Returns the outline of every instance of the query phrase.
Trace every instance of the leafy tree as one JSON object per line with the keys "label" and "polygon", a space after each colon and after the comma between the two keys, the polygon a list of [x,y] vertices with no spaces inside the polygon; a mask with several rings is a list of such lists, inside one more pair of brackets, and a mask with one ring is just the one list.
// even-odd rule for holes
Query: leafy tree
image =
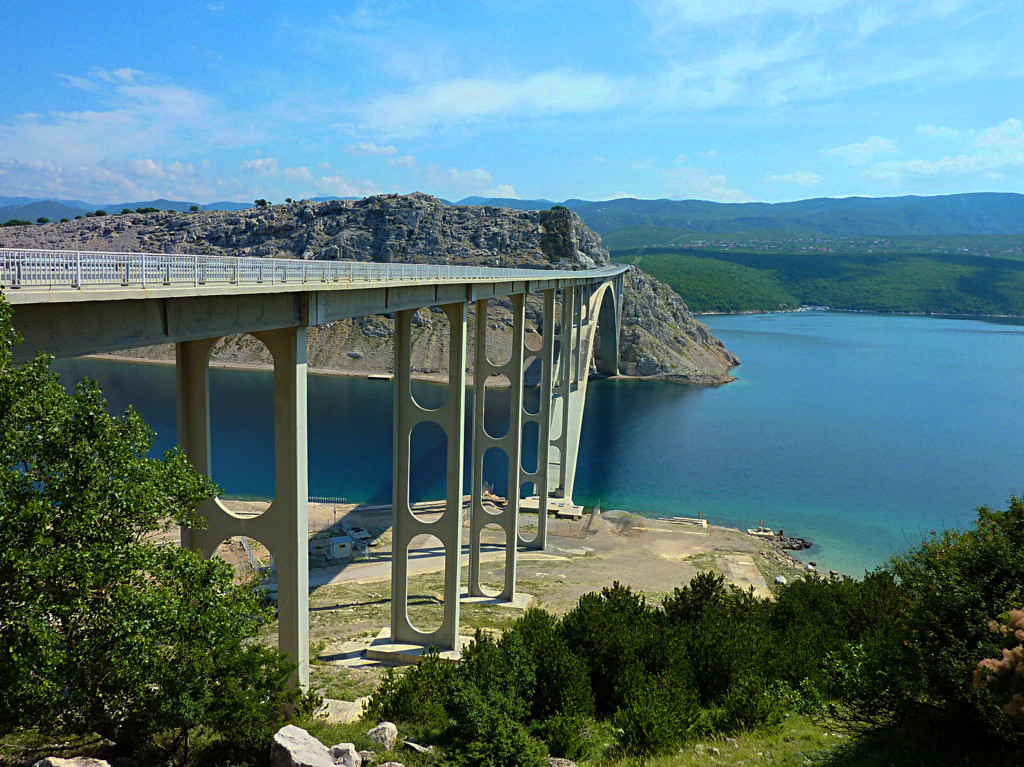
{"label": "leafy tree", "polygon": [[100,217],[108,215],[106,211],[102,209],[97,209],[94,213],[95,216]]}
{"label": "leafy tree", "polygon": [[41,216],[36,219],[36,222],[41,225],[46,224],[50,222],[50,221],[49,217]]}
{"label": "leafy tree", "polygon": [[122,216],[124,214],[129,214],[133,212],[131,209],[127,208],[123,208],[121,212]]}
{"label": "leafy tree", "polygon": [[267,200],[263,198],[261,198],[254,200],[255,207],[264,208],[269,207],[271,203]]}
{"label": "leafy tree", "polygon": [[262,751],[281,718],[282,705],[299,698],[286,684],[293,666],[268,647],[248,641],[268,617],[250,584],[235,584],[233,569],[220,559],[207,560],[174,544],[159,544],[152,536],[174,525],[198,526],[195,504],[217,492],[215,485],[194,470],[183,453],[171,450],[160,459],[148,457],[153,434],[134,410],[112,418],[96,383],[82,380],[71,395],[65,391],[45,354],[22,366],[12,365],[12,348],[18,340],[10,306],[0,298],[0,542],[0,734],[29,727],[51,736],[99,733],[125,750],[156,746],[175,754],[187,748],[191,734],[201,730],[218,734],[223,742]]}
{"label": "leafy tree", "polygon": [[199,210],[199,206],[197,205],[191,205],[189,208],[190,212],[198,212]]}
{"label": "leafy tree", "polygon": [[66,217],[64,217],[60,219],[60,223],[64,223],[69,222],[69,219]]}

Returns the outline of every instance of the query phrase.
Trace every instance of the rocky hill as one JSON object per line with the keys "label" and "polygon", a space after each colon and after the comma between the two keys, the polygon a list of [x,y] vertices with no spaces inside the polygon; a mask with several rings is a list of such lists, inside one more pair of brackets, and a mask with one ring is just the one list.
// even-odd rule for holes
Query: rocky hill
{"label": "rocky hill", "polygon": [[[409,195],[381,195],[354,201],[303,202],[237,211],[216,211],[133,213],[93,217],[56,224],[0,228],[0,247],[126,251],[466,265],[552,267],[562,264],[589,267],[610,262],[600,239],[576,214],[563,208],[539,211],[473,206],[449,206],[432,197],[418,193]],[[625,374],[715,385],[732,380],[727,371],[739,361],[691,315],[677,293],[636,268],[629,270],[624,303],[620,368]],[[310,331],[309,360],[313,368],[354,373],[383,372],[391,365],[393,321],[383,315],[333,323]],[[445,372],[447,342],[442,314],[423,309],[418,315],[414,344],[416,372],[427,377]],[[266,349],[249,337],[227,338],[214,353],[217,360],[242,363],[266,361]],[[494,301],[489,311],[489,326],[497,331],[511,324],[510,303]],[[172,356],[169,348],[155,347],[132,352],[137,357],[158,358]],[[536,303],[530,305],[528,331],[534,333],[541,318]],[[494,347],[501,347],[502,333],[488,333]]]}

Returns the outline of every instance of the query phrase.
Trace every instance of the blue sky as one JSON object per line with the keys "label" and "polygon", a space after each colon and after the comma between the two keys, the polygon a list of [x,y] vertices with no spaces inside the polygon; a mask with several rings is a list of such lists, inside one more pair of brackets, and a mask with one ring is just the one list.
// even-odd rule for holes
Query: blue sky
{"label": "blue sky", "polygon": [[376,2],[44,2],[6,4],[0,29],[0,196],[58,197],[111,202],[163,197],[201,202],[422,191],[454,200],[468,195],[602,199],[616,197],[780,201],[822,196],[932,194],[978,191],[1024,191],[1024,3],[1017,0],[713,0]]}

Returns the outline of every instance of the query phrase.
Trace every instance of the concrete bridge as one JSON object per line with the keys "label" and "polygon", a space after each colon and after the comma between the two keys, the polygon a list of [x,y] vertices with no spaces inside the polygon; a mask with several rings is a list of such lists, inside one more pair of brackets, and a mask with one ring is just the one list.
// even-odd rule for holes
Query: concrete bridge
{"label": "concrete bridge", "polygon": [[[308,683],[308,638],[306,328],[370,314],[395,314],[391,642],[458,648],[459,636],[468,309],[475,307],[476,326],[468,580],[470,596],[515,597],[517,549],[546,547],[548,499],[571,499],[588,376],[596,339],[600,338],[597,371],[616,376],[624,267],[614,266],[587,271],[489,268],[151,254],[0,250],[0,283],[25,341],[14,353],[21,362],[40,349],[61,358],[167,343],[176,344],[178,440],[199,472],[211,474],[209,364],[214,345],[224,336],[247,332],[264,342],[274,359],[275,493],[268,510],[255,517],[239,518],[214,497],[199,508],[209,522],[206,530],[182,530],[182,544],[211,556],[226,538],[242,535],[261,541],[273,554],[278,568],[279,647],[298,663],[297,682]],[[429,410],[416,401],[410,385],[414,314],[423,307],[438,307],[447,317],[450,333],[446,403]],[[438,425],[446,436],[447,470],[445,511],[432,523],[420,518],[410,509],[410,450],[414,430],[427,421]],[[418,630],[407,616],[409,547],[418,535],[433,535],[444,547],[444,616],[436,631]],[[506,296],[512,303],[512,347],[509,361],[499,365],[487,358],[487,302]],[[487,594],[480,580],[481,535],[486,525],[497,525],[505,533],[504,585],[499,595]],[[496,438],[484,428],[485,382],[492,375],[505,375],[511,384],[509,429]],[[504,452],[508,460],[508,501],[499,513],[483,505],[484,456],[490,449]],[[525,540],[518,526],[520,488],[533,484],[540,503],[535,537]],[[540,349],[530,349],[525,340],[526,295],[539,293],[544,307]],[[539,409],[531,413],[524,405],[524,371],[531,365],[540,369]],[[538,464],[530,470],[522,465],[524,425],[535,422]]]}

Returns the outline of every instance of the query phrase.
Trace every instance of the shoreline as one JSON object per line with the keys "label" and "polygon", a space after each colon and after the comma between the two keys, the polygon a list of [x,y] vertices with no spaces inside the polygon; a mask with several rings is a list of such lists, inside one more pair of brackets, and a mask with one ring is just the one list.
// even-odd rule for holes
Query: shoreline
{"label": "shoreline", "polygon": [[[697,375],[691,380],[678,376],[652,376],[648,377],[632,376],[622,374],[612,377],[592,375],[590,380],[614,380],[657,381],[690,386],[716,387],[738,380],[727,372],[720,376],[710,375]],[[393,373],[355,371],[307,366],[307,372],[313,375],[333,377],[360,378],[368,380],[393,380]],[[174,366],[177,362],[173,359],[155,359],[112,353],[99,353],[80,356],[74,359],[86,359]],[[209,366],[232,370],[273,372],[273,363],[226,361],[211,358]],[[447,373],[434,373],[412,372],[411,379],[416,381],[441,384],[448,384]],[[491,389],[511,388],[500,383],[486,383],[485,387]],[[471,385],[473,381],[472,375],[467,373],[466,384]]]}
{"label": "shoreline", "polygon": [[691,312],[696,319],[703,317],[736,316],[819,312],[827,312],[848,314],[868,314],[880,316],[911,317],[929,317],[942,319],[981,320],[1001,319],[1024,320],[1024,315],[1002,314],[966,314],[944,313],[921,311],[882,311],[871,309],[862,309],[840,308],[808,305],[792,309],[775,309],[730,311],[709,311]]}

